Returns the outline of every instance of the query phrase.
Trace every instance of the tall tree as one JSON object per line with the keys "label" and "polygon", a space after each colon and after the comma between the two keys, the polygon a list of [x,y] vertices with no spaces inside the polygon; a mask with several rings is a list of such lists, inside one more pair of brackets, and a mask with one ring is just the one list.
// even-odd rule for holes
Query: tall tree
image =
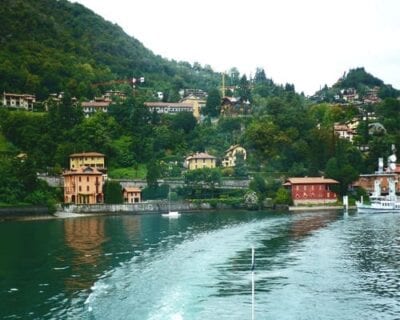
{"label": "tall tree", "polygon": [[239,95],[242,101],[247,101],[251,102],[252,101],[251,92],[250,83],[247,78],[246,75],[243,75],[240,80],[239,87]]}
{"label": "tall tree", "polygon": [[206,100],[206,105],[203,109],[203,113],[212,117],[216,117],[220,114],[221,98],[219,90],[215,89],[213,89],[208,92],[207,102]]}
{"label": "tall tree", "polygon": [[107,204],[119,204],[123,203],[123,198],[122,189],[120,183],[117,181],[107,180],[104,185],[104,202]]}

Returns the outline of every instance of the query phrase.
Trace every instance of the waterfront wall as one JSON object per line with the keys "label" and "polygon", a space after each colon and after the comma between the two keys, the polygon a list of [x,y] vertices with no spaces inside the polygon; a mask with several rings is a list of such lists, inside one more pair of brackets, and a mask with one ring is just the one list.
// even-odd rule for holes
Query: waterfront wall
{"label": "waterfront wall", "polygon": [[[150,201],[148,202],[137,203],[131,204],[106,204],[84,205],[65,205],[61,207],[58,211],[69,213],[135,213],[139,214],[144,213],[157,213],[168,212],[169,210],[176,211],[185,211],[208,210],[213,208],[210,204],[206,203],[177,202],[173,202],[169,205],[167,201]],[[216,208],[221,209],[229,208],[229,206],[220,206],[220,205]]]}
{"label": "waterfront wall", "polygon": [[50,215],[49,211],[47,207],[39,206],[30,206],[28,207],[8,207],[0,208],[0,218],[16,217],[29,216],[37,216]]}

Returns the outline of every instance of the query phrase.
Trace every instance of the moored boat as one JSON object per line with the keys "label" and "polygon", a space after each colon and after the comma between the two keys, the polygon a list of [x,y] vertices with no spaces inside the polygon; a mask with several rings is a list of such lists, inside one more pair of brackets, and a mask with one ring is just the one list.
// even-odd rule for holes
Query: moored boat
{"label": "moored boat", "polygon": [[[381,188],[381,180],[377,178],[374,182],[374,190],[370,198],[370,203],[364,203],[363,200],[356,202],[357,211],[360,213],[400,213],[400,200],[396,193],[396,183],[399,182],[390,176],[388,179],[388,188],[389,190],[388,195],[383,195]],[[393,171],[395,167],[396,156],[394,154],[389,157],[388,162],[388,172]],[[379,170],[382,171],[382,161],[380,158],[379,165]]]}

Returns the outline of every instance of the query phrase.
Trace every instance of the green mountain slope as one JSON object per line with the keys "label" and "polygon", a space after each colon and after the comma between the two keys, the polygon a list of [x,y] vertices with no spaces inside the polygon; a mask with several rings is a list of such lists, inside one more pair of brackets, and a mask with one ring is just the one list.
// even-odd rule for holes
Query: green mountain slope
{"label": "green mountain slope", "polygon": [[112,79],[124,79],[145,76],[149,86],[162,90],[196,86],[205,90],[218,85],[219,76],[209,68],[195,67],[185,62],[178,62],[166,60],[147,49],[136,39],[127,35],[120,27],[105,20],[80,4],[71,3],[65,0],[3,0],[0,9],[0,90],[19,92],[36,93],[40,99],[52,92],[67,91],[78,97],[93,95],[91,84]]}

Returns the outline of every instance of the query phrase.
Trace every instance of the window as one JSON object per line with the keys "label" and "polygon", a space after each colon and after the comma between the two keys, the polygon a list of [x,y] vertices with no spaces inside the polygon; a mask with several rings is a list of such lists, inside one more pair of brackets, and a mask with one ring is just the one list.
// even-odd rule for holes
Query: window
{"label": "window", "polygon": [[87,185],[86,191],[89,191],[90,189],[89,185],[88,187]]}
{"label": "window", "polygon": [[81,182],[81,177],[79,177],[79,182]]}
{"label": "window", "polygon": [[89,176],[87,176],[87,182],[89,182]]}
{"label": "window", "polygon": [[79,191],[82,191],[82,189],[80,185],[79,187]]}

